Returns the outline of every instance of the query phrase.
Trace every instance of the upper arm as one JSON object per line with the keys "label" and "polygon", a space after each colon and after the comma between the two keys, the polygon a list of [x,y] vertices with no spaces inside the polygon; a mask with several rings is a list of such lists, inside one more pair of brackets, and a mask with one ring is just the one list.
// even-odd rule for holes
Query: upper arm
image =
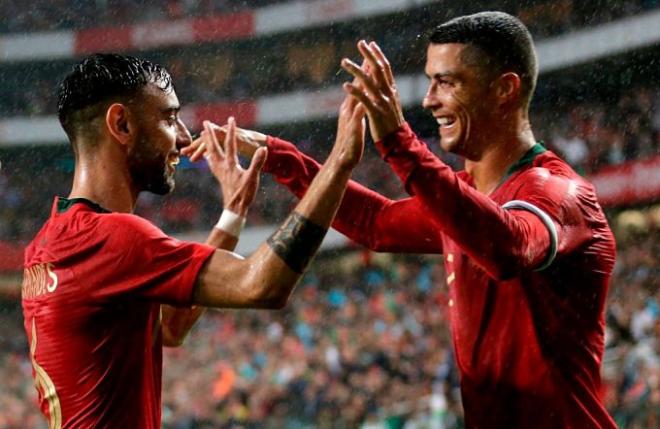
{"label": "upper arm", "polygon": [[[521,179],[525,181],[512,200],[504,204],[503,208],[523,219],[535,233],[528,235],[528,246],[539,246],[545,249],[543,260],[535,268],[542,269],[550,265],[558,254],[566,253],[577,247],[591,236],[589,229],[585,227],[588,208],[584,206],[582,199],[590,199],[588,186],[579,180],[551,174],[547,169],[539,168],[533,168]],[[591,201],[596,205],[595,194]]]}
{"label": "upper arm", "polygon": [[241,279],[245,274],[244,260],[232,252],[217,249],[202,267],[195,283],[193,294],[193,304],[211,307],[246,307],[253,298],[251,289]]}
{"label": "upper arm", "polygon": [[523,248],[521,253],[524,255],[529,255],[530,261],[529,262],[530,266],[534,266],[537,271],[543,270],[552,264],[557,254],[558,244],[558,229],[554,220],[541,208],[529,202],[522,200],[511,200],[503,205],[502,208],[508,210],[519,224],[519,229],[524,230],[526,238],[522,244]]}
{"label": "upper arm", "polygon": [[[276,284],[283,282],[291,284],[295,284],[299,276],[294,272],[280,259],[264,253],[270,251],[262,245],[253,255],[246,259],[232,252],[221,250],[216,250],[202,267],[197,277],[193,294],[193,304],[211,307],[232,308],[282,308],[285,304],[289,294],[282,294]],[[269,275],[277,271],[278,275]]]}

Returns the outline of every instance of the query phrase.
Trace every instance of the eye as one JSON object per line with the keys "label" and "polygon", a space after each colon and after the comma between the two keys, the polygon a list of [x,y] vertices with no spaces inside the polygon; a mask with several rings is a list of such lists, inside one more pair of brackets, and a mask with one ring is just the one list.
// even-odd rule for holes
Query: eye
{"label": "eye", "polygon": [[176,113],[172,113],[167,117],[167,121],[170,126],[171,124],[171,126],[176,124],[178,120],[178,116]]}
{"label": "eye", "polygon": [[438,79],[437,82],[439,86],[444,87],[452,87],[454,83],[446,79]]}

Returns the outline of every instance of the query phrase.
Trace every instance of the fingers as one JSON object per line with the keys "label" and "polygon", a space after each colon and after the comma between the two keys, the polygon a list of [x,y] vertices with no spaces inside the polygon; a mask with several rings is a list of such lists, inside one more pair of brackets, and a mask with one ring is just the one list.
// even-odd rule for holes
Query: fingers
{"label": "fingers", "polygon": [[378,58],[371,46],[363,40],[358,42],[358,49],[364,58],[371,67],[371,72],[376,82],[379,83],[381,88],[388,85],[388,81],[387,80],[384,72],[384,68],[382,62]]}
{"label": "fingers", "polygon": [[352,119],[355,121],[362,121],[364,118],[366,114],[366,106],[362,103],[357,103],[353,112]]}
{"label": "fingers", "polygon": [[[359,67],[361,69],[368,75],[370,74],[371,70],[371,68],[366,60],[363,59],[363,60]],[[359,78],[354,76],[352,83],[357,86],[361,88],[363,87]]]}
{"label": "fingers", "polygon": [[[357,87],[360,86],[364,87],[368,95],[374,98],[378,97],[380,93],[378,87],[372,78],[360,67],[349,59],[345,58],[341,62],[341,67],[349,73],[355,77],[354,81],[353,86]],[[356,85],[356,80],[361,85]]]}
{"label": "fingers", "polygon": [[379,111],[379,109],[372,99],[359,87],[351,83],[344,83],[343,86],[344,90],[354,98],[364,105],[368,110],[374,112]]}
{"label": "fingers", "polygon": [[247,170],[247,174],[251,177],[259,174],[263,167],[265,163],[267,156],[267,147],[259,147],[255,152],[249,166]]}
{"label": "fingers", "polygon": [[227,127],[227,132],[225,136],[224,147],[226,154],[227,158],[234,163],[239,163],[236,155],[237,151],[236,133],[236,129],[235,118],[232,116],[228,118]]}
{"label": "fingers", "polygon": [[201,139],[198,137],[193,140],[191,144],[181,149],[180,153],[185,156],[189,156],[196,151],[196,150],[199,146],[199,145],[203,143]]}
{"label": "fingers", "polygon": [[375,56],[382,65],[385,79],[386,78],[387,82],[390,86],[394,86],[394,79],[390,64],[388,60],[376,42],[372,41],[369,45],[371,48]]}
{"label": "fingers", "polygon": [[204,121],[203,124],[205,131],[203,138],[205,139],[205,143],[206,155],[210,157],[216,157],[222,159],[224,156],[223,152],[220,146],[214,131],[213,130],[211,121]]}
{"label": "fingers", "polygon": [[[191,162],[197,162],[206,153],[214,154],[218,153],[222,156],[226,156],[235,163],[238,163],[237,152],[238,154],[238,130],[236,127],[234,117],[228,118],[228,124],[221,127],[208,121],[203,122],[204,130],[200,133],[200,137],[193,141],[192,144],[183,149],[182,152],[184,155],[188,156]],[[208,147],[213,148],[213,141],[217,145],[218,151],[207,152]],[[229,122],[233,123],[233,137],[229,135]],[[222,137],[224,134],[224,145],[219,144],[218,136]],[[210,138],[209,146],[207,146],[206,140]],[[252,152],[248,155],[252,156]]]}
{"label": "fingers", "polygon": [[190,147],[195,148],[193,154],[189,156],[191,162],[196,162],[199,160],[206,150],[205,141],[205,137],[206,133],[205,131],[201,133],[201,137],[197,139],[192,143]]}

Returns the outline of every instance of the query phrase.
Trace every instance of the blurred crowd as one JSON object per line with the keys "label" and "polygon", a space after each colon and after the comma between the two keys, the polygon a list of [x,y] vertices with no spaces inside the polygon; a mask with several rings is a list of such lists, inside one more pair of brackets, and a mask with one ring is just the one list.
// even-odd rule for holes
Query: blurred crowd
{"label": "blurred crowd", "polygon": [[[201,319],[184,347],[165,352],[163,395],[163,422],[166,429],[251,427],[317,428],[461,428],[462,420],[456,373],[447,323],[445,278],[440,258],[379,255],[354,249],[320,256],[285,310],[277,312],[212,311]],[[340,57],[355,57],[355,41],[362,36],[379,40],[399,74],[421,71],[424,42],[419,36],[419,22],[438,21],[493,5],[486,0],[431,7],[396,16],[397,34],[391,34],[392,16],[376,17],[319,31],[287,34],[266,40],[248,40],[223,46],[174,48],[149,56],[171,69],[182,102],[210,103],[327,86],[347,80],[345,75],[337,73]],[[603,396],[609,409],[622,429],[660,427],[660,290],[659,286],[660,222],[657,210],[629,215],[617,228],[618,253],[616,271],[608,300]],[[532,104],[532,124],[537,139],[568,161],[580,174],[589,174],[605,166],[660,155],[660,87],[643,85],[622,89],[608,98],[585,98],[558,105],[544,99]],[[171,0],[167,1],[105,0],[72,3],[61,0],[36,0],[28,8],[19,0],[0,0],[1,11],[0,33],[88,28],[220,14],[291,1],[287,0]],[[67,196],[72,178],[72,159],[66,150],[46,148],[13,148],[0,151],[0,241],[27,243],[44,223],[55,195]],[[19,302],[14,298],[0,297],[0,429],[41,429],[47,427],[34,407],[36,400]],[[193,165],[184,161],[179,166],[176,192],[166,197],[142,194],[137,212],[169,232],[205,231],[216,222],[222,208],[220,189],[202,162]],[[517,15],[529,25],[536,39],[656,8],[658,0],[532,0],[498,2],[501,8]],[[0,67],[0,117],[55,114],[55,86],[70,64],[56,62],[41,65],[15,64]],[[295,200],[270,176],[264,174],[258,197],[248,216],[248,226],[279,223],[291,209]],[[356,180],[394,199],[406,195],[395,176],[369,145],[363,161],[353,175]],[[326,123],[303,131],[296,127],[295,144],[321,161],[327,155],[333,140],[334,124]],[[432,117],[414,108],[407,118],[436,154],[455,168],[462,168],[458,158],[440,151]],[[275,131],[287,139],[290,127]]]}
{"label": "blurred crowd", "polygon": [[[339,73],[340,60],[345,57],[357,58],[356,42],[361,38],[372,38],[379,41],[392,62],[397,65],[396,73],[420,73],[425,53],[424,39],[419,37],[420,30],[417,24],[424,16],[425,9],[416,9],[409,14],[397,16],[398,32],[390,32],[392,17],[375,17],[366,21],[353,21],[338,24],[323,31],[310,31],[284,34],[276,38],[259,38],[212,45],[198,45],[173,48],[161,51],[135,54],[157,62],[167,68],[173,76],[178,96],[184,105],[237,101],[302,90],[311,90],[336,85],[346,80],[346,73]],[[57,86],[77,59],[46,63],[42,68],[30,63],[10,64],[3,68],[0,62],[0,78],[5,84],[0,87],[0,116],[51,115],[57,112]]]}
{"label": "blurred crowd", "polygon": [[[564,158],[580,173],[589,174],[606,165],[615,165],[626,161],[651,157],[660,153],[660,88],[641,87],[627,90],[610,103],[583,101],[561,110],[545,105],[534,109],[532,123],[538,140]],[[43,162],[28,153],[21,157],[17,156],[8,163],[5,159],[0,175],[0,241],[29,241],[49,214],[54,195],[66,196],[70,188],[72,161],[64,156],[55,162],[43,160],[52,164],[44,170],[49,174],[34,174],[33,166]],[[165,197],[143,194],[138,202],[137,213],[151,220],[168,232],[184,232],[207,229],[216,222],[223,206],[218,185],[202,161],[196,164],[182,163],[177,174],[177,187],[174,193]],[[280,223],[293,207],[295,199],[269,175],[263,175],[259,193],[248,215],[248,226]],[[405,193],[400,183],[369,144],[364,159],[355,172],[354,179],[392,198],[404,197]],[[295,143],[305,152],[321,160],[326,156],[332,143],[333,131],[313,129]],[[432,136],[424,139],[432,150],[455,168],[461,168],[460,162],[453,155],[440,152],[437,136]],[[423,137],[424,127],[435,123],[424,112],[407,117],[415,129],[420,130]]]}
{"label": "blurred crowd", "polygon": [[[0,7],[10,19],[0,20],[0,32],[10,33],[75,29],[121,25],[128,25],[229,13],[282,3],[288,3],[294,0],[168,0],[164,1],[146,0],[112,0],[78,1],[73,8],[71,2],[63,0],[32,0],[30,9],[26,9],[20,0],[0,0]],[[503,0],[498,4],[509,12],[518,14],[522,20],[533,26],[537,34],[542,35],[569,30],[577,26],[583,26],[637,13],[657,6],[657,0],[561,0],[557,1],[543,0],[508,1]],[[471,2],[481,9],[493,5],[486,0]],[[443,8],[461,7],[459,2],[444,2]]]}
{"label": "blurred crowd", "polygon": [[[212,45],[186,46],[139,54],[165,65],[174,76],[179,97],[183,103],[207,103],[248,99],[300,90],[309,90],[338,84],[346,80],[346,75],[339,72],[340,59],[346,57],[357,58],[355,43],[361,38],[378,40],[398,74],[418,73],[422,70],[425,53],[425,42],[419,22],[442,22],[453,15],[481,10],[479,6],[470,2],[469,6],[462,4],[450,9],[433,5],[413,9],[405,14],[378,16],[365,20],[354,20],[333,25],[321,31],[286,33],[276,38],[257,38],[238,42],[233,41]],[[75,59],[47,63],[38,68],[30,63],[18,63],[0,67],[0,78],[5,84],[0,87],[0,116],[44,115],[56,113],[56,89],[59,82],[68,71]],[[597,7],[590,2],[562,1],[535,1],[523,6],[516,2],[501,2],[501,8],[517,14],[528,24],[536,39],[615,17],[619,17],[653,7],[658,1],[600,1],[607,6]],[[127,23],[142,16],[134,11],[151,11],[157,15],[162,13],[159,9],[172,2],[152,2],[139,8],[125,7],[124,3],[138,3],[133,0],[124,0],[101,2],[81,2],[81,8],[69,8],[69,2],[44,1],[49,7],[35,7],[26,12],[21,2],[0,0],[0,7],[5,3],[14,4],[20,11],[17,16],[37,17],[39,11],[63,8],[75,18],[88,7],[93,9],[101,7],[113,8],[116,2],[129,19]],[[232,2],[233,7],[251,7],[260,2]],[[189,2],[191,7],[201,7],[202,2]],[[21,20],[11,19],[0,22],[15,23]],[[397,32],[390,31],[395,21]],[[52,12],[59,17],[67,15]],[[91,13],[92,17],[104,14]]]}
{"label": "blurred crowd", "polygon": [[62,0],[31,0],[31,7],[26,10],[24,3],[19,0],[0,0],[0,6],[11,19],[0,20],[0,32],[8,32],[12,33],[77,29],[146,23],[153,21],[163,21],[181,19],[197,16],[225,14],[284,2],[288,0],[168,0],[164,1],[150,0],[81,0],[76,2],[74,7],[70,1]]}
{"label": "blurred crowd", "polygon": [[[281,311],[208,311],[198,323],[182,348],[166,349],[164,360],[163,424],[166,429],[239,428],[417,428],[453,429],[462,427],[460,395],[449,333],[445,276],[440,257],[410,257],[374,254],[360,250],[321,255],[295,292],[287,308]],[[632,218],[645,218],[617,226],[618,258],[607,304],[606,350],[603,369],[603,398],[621,429],[655,428],[660,421],[660,272],[660,206],[650,211],[636,213]],[[0,407],[0,429],[45,429],[35,409],[35,396],[19,302],[0,299]]]}
{"label": "blurred crowd", "polygon": [[585,174],[591,173],[607,165],[614,165],[634,159],[644,159],[660,154],[660,88],[639,87],[626,90],[610,100],[586,101],[570,105],[559,112],[552,106],[541,105],[539,109],[532,108],[532,125],[537,139],[546,143],[548,147],[557,153],[580,173]]}

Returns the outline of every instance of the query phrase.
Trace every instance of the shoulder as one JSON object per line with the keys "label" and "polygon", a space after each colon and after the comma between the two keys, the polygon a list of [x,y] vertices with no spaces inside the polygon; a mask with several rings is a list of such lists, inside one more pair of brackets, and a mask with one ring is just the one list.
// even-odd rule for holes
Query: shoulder
{"label": "shoulder", "polygon": [[522,172],[517,178],[514,192],[511,199],[530,201],[557,219],[561,219],[563,223],[576,225],[585,223],[586,219],[603,221],[604,217],[596,196],[594,188],[589,182],[572,170],[570,166],[553,154],[540,154],[541,160],[535,160],[534,165]]}
{"label": "shoulder", "polygon": [[147,220],[137,215],[124,213],[109,213],[98,216],[97,223],[97,231],[110,237],[115,240],[138,242],[142,238],[165,237],[163,231]]}
{"label": "shoulder", "polygon": [[562,199],[566,197],[581,195],[595,198],[595,194],[593,186],[571,168],[566,162],[550,151],[546,151],[538,156],[529,168],[521,172],[516,181],[519,192],[528,193],[528,192],[546,195],[551,198]]}

